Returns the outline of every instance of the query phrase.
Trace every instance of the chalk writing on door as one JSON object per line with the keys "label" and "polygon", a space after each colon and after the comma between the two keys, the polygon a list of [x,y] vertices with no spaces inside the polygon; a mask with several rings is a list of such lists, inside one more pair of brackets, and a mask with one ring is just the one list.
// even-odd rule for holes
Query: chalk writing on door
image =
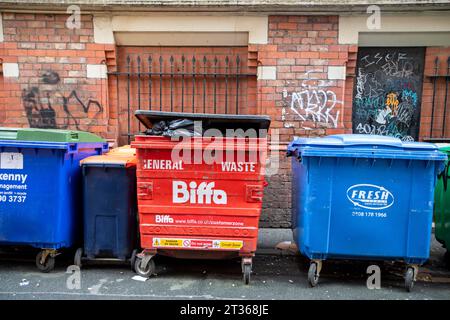
{"label": "chalk writing on door", "polygon": [[424,48],[370,48],[360,48],[358,54],[358,63],[354,88],[353,111],[353,132],[363,134],[374,134],[398,137],[405,141],[417,140],[419,128],[424,58]]}

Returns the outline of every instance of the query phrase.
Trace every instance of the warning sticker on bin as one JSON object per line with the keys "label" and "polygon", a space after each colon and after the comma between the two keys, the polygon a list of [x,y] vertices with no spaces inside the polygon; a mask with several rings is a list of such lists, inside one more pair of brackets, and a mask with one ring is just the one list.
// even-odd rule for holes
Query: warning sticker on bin
{"label": "warning sticker on bin", "polygon": [[153,238],[153,247],[166,248],[170,247],[173,248],[181,248],[202,249],[206,249],[210,248],[215,249],[223,249],[238,250],[243,247],[243,241],[233,240],[220,240],[198,239],[189,239],[167,238]]}
{"label": "warning sticker on bin", "polygon": [[158,247],[182,247],[182,244],[183,240],[181,239],[172,239],[158,238],[154,238],[153,241],[153,246]]}
{"label": "warning sticker on bin", "polygon": [[23,154],[21,153],[15,153],[3,152],[1,153],[0,154],[0,169],[18,169],[22,170],[23,168]]}

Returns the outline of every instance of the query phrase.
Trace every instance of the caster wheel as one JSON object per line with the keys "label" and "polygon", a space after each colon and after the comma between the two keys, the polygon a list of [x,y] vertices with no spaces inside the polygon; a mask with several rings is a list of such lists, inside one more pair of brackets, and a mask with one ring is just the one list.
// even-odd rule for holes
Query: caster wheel
{"label": "caster wheel", "polygon": [[136,272],[135,267],[136,260],[137,254],[137,249],[136,249],[132,251],[131,259],[130,260],[131,270],[135,272]]}
{"label": "caster wheel", "polygon": [[37,254],[36,259],[36,265],[38,269],[42,272],[47,273],[53,270],[55,265],[55,258],[49,255],[47,255],[46,259],[43,263],[42,261],[43,251],[41,251]]}
{"label": "caster wheel", "polygon": [[308,281],[311,287],[315,287],[318,284],[319,276],[317,273],[317,264],[314,262],[313,261],[310,265],[308,272]]}
{"label": "caster wheel", "polygon": [[408,292],[411,292],[414,286],[414,269],[409,267],[406,272],[405,275],[405,287]]}
{"label": "caster wheel", "polygon": [[446,267],[450,269],[450,251],[446,251],[445,256],[444,254],[444,259],[445,265],[448,266]]}
{"label": "caster wheel", "polygon": [[155,271],[155,263],[153,259],[150,260],[145,268],[142,268],[141,264],[142,260],[141,258],[137,257],[136,256],[134,267],[137,274],[143,277],[150,277]]}
{"label": "caster wheel", "polygon": [[76,251],[74,258],[74,264],[80,268],[82,267],[82,260],[83,250],[82,248],[78,248]]}
{"label": "caster wheel", "polygon": [[249,285],[251,277],[252,270],[252,266],[249,264],[245,264],[243,270],[243,280],[245,284],[245,285]]}

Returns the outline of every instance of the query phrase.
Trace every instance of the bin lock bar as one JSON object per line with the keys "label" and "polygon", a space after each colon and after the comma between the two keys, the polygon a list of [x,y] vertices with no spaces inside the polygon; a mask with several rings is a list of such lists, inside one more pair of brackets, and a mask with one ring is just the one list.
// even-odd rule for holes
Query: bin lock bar
{"label": "bin lock bar", "polygon": [[249,202],[262,202],[263,198],[263,190],[264,186],[256,185],[247,185],[246,188],[246,201]]}
{"label": "bin lock bar", "polygon": [[141,199],[148,200],[152,200],[153,198],[153,182],[142,182],[138,183],[138,198]]}

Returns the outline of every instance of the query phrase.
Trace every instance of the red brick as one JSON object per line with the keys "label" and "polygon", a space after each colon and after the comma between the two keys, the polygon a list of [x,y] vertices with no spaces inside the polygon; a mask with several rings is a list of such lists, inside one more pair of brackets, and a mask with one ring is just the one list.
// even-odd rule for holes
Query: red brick
{"label": "red brick", "polygon": [[20,20],[34,20],[36,16],[33,14],[17,13],[15,15],[15,19]]}
{"label": "red brick", "polygon": [[281,29],[292,30],[296,30],[298,25],[297,23],[287,22],[281,22],[279,23],[278,24],[278,28]]}
{"label": "red brick", "polygon": [[320,57],[319,52],[301,52],[300,56],[301,58],[316,59]]}
{"label": "red brick", "polygon": [[320,52],[319,55],[320,59],[338,59],[339,57],[339,53],[337,52]]}

